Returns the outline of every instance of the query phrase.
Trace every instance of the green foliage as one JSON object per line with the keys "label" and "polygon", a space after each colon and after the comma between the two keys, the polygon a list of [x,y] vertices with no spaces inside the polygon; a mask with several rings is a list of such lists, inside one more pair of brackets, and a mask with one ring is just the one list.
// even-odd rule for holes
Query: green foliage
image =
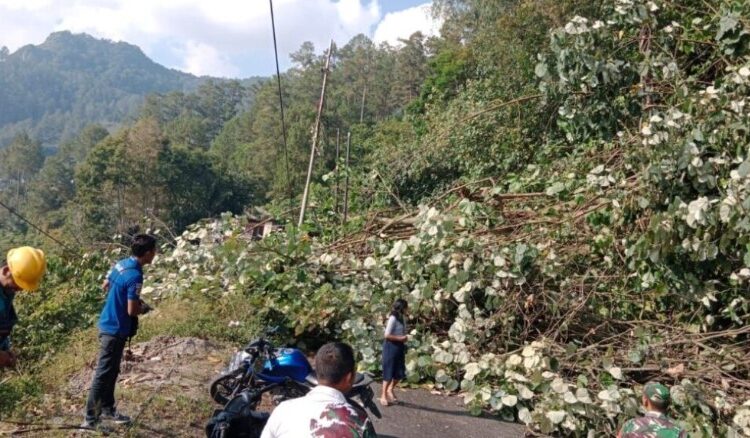
{"label": "green foliage", "polygon": [[11,380],[0,385],[0,412],[11,412],[16,408],[18,403],[22,401],[42,394],[42,389],[38,381],[28,377],[23,377]]}
{"label": "green foliage", "polygon": [[381,166],[393,169],[385,178],[397,182],[395,190],[400,193],[410,193],[407,198],[416,202],[452,184],[459,179],[474,179],[516,172],[533,163],[540,144],[546,142],[555,107],[540,100],[535,84],[536,55],[545,50],[548,30],[574,10],[591,7],[575,1],[557,2],[486,2],[459,1],[455,2],[438,2],[437,6],[448,15],[444,30],[444,39],[435,43],[436,53],[430,62],[431,70],[421,90],[420,98],[413,103],[411,120],[420,140],[379,156]]}
{"label": "green foliage", "polygon": [[262,192],[248,179],[240,174],[222,173],[212,166],[208,155],[201,151],[193,151],[179,147],[167,148],[160,153],[157,173],[164,188],[164,207],[166,211],[165,219],[177,229],[182,229],[188,225],[204,217],[228,211],[240,212],[245,206],[262,201]]}
{"label": "green foliage", "polygon": [[77,259],[68,254],[64,259],[58,256],[48,257],[48,270],[41,288],[37,292],[19,294],[16,300],[20,321],[13,333],[13,341],[22,362],[32,368],[41,361],[53,356],[64,348],[68,338],[76,331],[93,325],[98,319],[98,314],[104,302],[105,294],[101,288],[101,284],[114,259],[120,254],[117,250],[110,252],[95,252],[80,254]]}

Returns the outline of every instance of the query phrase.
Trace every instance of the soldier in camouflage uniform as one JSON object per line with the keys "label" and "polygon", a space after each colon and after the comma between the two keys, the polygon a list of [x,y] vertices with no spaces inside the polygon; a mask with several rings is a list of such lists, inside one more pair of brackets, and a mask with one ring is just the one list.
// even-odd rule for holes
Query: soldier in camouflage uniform
{"label": "soldier in camouflage uniform", "polygon": [[688,436],[685,430],[675,424],[672,420],[667,417],[666,412],[670,403],[670,393],[667,387],[659,383],[653,382],[649,382],[644,386],[642,398],[642,402],[646,412],[645,416],[627,421],[623,426],[617,436],[619,438],[687,438]]}

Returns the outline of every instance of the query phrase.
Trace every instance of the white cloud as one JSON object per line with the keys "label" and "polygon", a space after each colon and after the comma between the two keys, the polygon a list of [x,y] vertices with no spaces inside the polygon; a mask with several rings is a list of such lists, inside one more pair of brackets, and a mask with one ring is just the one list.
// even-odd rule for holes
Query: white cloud
{"label": "white cloud", "polygon": [[432,18],[431,3],[426,3],[411,8],[396,12],[388,13],[380,23],[374,33],[374,40],[376,43],[387,42],[393,45],[399,44],[398,39],[406,39],[415,32],[420,31],[426,36],[434,36],[439,35],[440,28],[443,20]]}
{"label": "white cloud", "polygon": [[[88,33],[96,37],[136,44],[158,62],[194,73],[227,76],[261,73],[268,74],[273,67],[273,51],[269,8],[267,0],[0,0],[0,46],[5,45],[13,51],[26,44],[40,44],[52,31],[65,30]],[[382,14],[379,0],[274,0],[274,6],[280,58],[284,67],[290,65],[286,55],[297,50],[304,41],[312,41],[319,52],[329,45],[330,38],[343,45],[360,32],[371,36],[376,25],[375,40],[395,43],[397,37],[406,37],[418,29],[433,35],[436,25],[427,14],[421,13],[423,7],[413,8],[397,13]]]}
{"label": "white cloud", "polygon": [[233,65],[229,59],[212,46],[198,42],[192,41],[188,41],[185,45],[184,55],[183,56],[184,62],[180,69],[199,76],[208,75],[223,77],[236,77],[240,75],[239,69]]}

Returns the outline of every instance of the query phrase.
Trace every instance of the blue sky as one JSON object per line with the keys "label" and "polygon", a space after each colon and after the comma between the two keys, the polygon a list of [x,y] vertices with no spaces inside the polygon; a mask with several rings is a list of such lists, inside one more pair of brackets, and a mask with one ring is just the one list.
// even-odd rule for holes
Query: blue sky
{"label": "blue sky", "polygon": [[[272,74],[274,68],[268,0],[0,0],[0,46],[8,46],[12,52],[25,44],[40,44],[49,33],[60,30],[88,33],[97,37],[137,44],[155,61],[167,66],[196,74],[229,77],[241,77]],[[440,22],[430,15],[430,0],[274,0],[280,59],[283,70],[289,66],[288,54],[297,50],[304,41],[312,41],[321,52],[332,38],[340,45],[359,33],[364,33],[376,41],[394,44],[418,30],[428,34],[438,34]]]}

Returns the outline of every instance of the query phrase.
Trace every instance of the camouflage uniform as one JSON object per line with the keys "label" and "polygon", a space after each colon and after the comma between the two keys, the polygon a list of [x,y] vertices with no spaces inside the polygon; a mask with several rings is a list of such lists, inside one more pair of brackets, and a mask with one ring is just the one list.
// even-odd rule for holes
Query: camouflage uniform
{"label": "camouflage uniform", "polygon": [[360,412],[351,405],[329,405],[321,414],[318,420],[312,419],[310,422],[310,436],[317,438],[375,438],[376,435],[369,419],[365,412]]}
{"label": "camouflage uniform", "polygon": [[[643,417],[632,419],[625,423],[618,436],[621,438],[687,438],[687,434],[685,430],[678,426],[662,412],[650,411]],[[668,406],[670,401],[670,396],[669,389],[664,385],[654,382],[649,382],[644,386],[643,395],[657,406]]]}
{"label": "camouflage uniform", "polygon": [[629,420],[622,428],[620,438],[687,438],[687,433],[664,414],[657,412],[649,412],[643,417]]}

